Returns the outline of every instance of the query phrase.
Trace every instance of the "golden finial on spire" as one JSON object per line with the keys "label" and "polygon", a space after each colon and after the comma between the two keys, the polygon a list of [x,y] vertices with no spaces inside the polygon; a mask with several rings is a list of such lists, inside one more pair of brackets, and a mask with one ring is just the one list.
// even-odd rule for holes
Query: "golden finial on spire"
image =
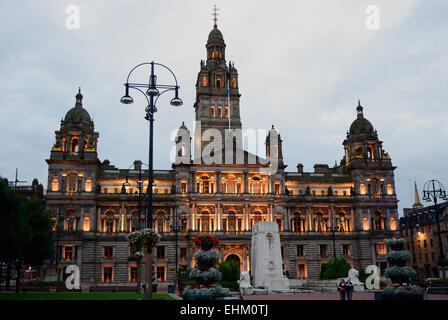
{"label": "golden finial on spire", "polygon": [[214,22],[214,24],[215,28],[217,25],[217,16],[220,15],[216,12],[220,9],[216,7],[216,5],[215,3],[213,10],[212,16],[214,16],[213,20]]}

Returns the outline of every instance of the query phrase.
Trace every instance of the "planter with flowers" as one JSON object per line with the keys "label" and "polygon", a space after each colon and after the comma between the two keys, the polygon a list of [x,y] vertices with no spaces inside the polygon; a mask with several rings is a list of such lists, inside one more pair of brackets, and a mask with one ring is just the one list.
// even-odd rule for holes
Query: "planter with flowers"
{"label": "planter with flowers", "polygon": [[389,286],[383,289],[382,294],[382,300],[421,300],[423,297],[422,289],[417,286],[411,285],[411,278],[415,277],[416,271],[412,268],[406,265],[410,259],[410,255],[408,251],[403,250],[405,241],[406,240],[398,237],[394,237],[389,239],[385,239],[386,244],[390,250],[386,255],[386,259],[391,267],[386,269],[384,275],[392,280],[392,285]]}
{"label": "planter with flowers", "polygon": [[222,279],[222,274],[217,266],[220,256],[219,252],[211,249],[219,244],[219,240],[209,235],[202,235],[194,238],[193,240],[196,246],[201,249],[195,253],[196,266],[190,272],[189,277],[195,281],[195,285],[190,285],[185,287],[182,294],[185,300],[195,300],[201,297],[210,297],[215,298],[220,297],[229,296],[229,290],[217,284]]}

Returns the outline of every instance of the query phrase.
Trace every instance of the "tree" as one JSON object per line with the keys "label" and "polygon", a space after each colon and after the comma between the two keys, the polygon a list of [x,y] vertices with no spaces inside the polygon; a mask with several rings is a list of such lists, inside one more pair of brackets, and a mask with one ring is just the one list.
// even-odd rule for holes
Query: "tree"
{"label": "tree", "polygon": [[332,279],[343,278],[347,277],[349,271],[351,267],[349,263],[343,258],[333,258],[329,263],[325,264],[322,265],[320,276],[320,279]]}
{"label": "tree", "polygon": [[4,180],[0,178],[0,244],[0,261],[15,265],[17,274],[16,285],[16,293],[19,289],[20,279],[22,266],[26,263],[37,267],[42,264],[44,260],[50,257],[52,248],[52,232],[53,222],[48,213],[45,212],[38,200],[30,200],[17,194],[13,189],[9,188]]}

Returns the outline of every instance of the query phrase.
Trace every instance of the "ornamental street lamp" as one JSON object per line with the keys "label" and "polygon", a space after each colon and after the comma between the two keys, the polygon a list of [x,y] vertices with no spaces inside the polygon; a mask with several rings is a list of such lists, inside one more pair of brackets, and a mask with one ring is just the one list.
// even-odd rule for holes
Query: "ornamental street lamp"
{"label": "ornamental street lamp", "polygon": [[333,226],[335,227],[330,227],[330,231],[332,232],[333,250],[334,255],[334,259],[336,259],[336,253],[335,236],[335,232],[339,231],[340,227],[338,226]]}
{"label": "ornamental street lamp", "polygon": [[439,247],[439,263],[442,267],[442,272],[443,280],[445,283],[446,279],[444,264],[444,259],[445,257],[443,249],[443,243],[441,238],[439,218],[440,211],[437,202],[438,199],[447,200],[446,196],[446,192],[442,183],[437,180],[432,179],[428,181],[424,184],[423,191],[423,199],[429,202],[434,201],[434,206],[435,220],[437,224],[437,228]]}
{"label": "ornamental street lamp", "polygon": [[[160,96],[164,93],[170,91],[174,91],[175,95],[169,103],[173,106],[181,106],[183,103],[178,94],[179,88],[175,74],[165,65],[153,61],[139,64],[132,68],[127,77],[127,80],[125,84],[125,94],[120,101],[124,104],[131,104],[134,100],[129,94],[129,90],[130,88],[138,91],[145,96],[147,103],[145,110],[145,119],[149,121],[149,158],[147,198],[146,225],[147,228],[152,228],[153,194],[153,188],[152,188],[154,180],[153,173],[153,131],[154,113],[157,112],[156,104]],[[145,257],[146,269],[146,282],[145,297],[149,300],[152,296],[152,254],[148,252]],[[132,73],[137,69],[150,66],[150,72],[149,81],[146,83],[135,83],[129,82]],[[157,77],[154,72],[155,66],[165,69],[170,72],[174,79],[174,85],[157,84]],[[146,89],[146,93],[142,91]]]}

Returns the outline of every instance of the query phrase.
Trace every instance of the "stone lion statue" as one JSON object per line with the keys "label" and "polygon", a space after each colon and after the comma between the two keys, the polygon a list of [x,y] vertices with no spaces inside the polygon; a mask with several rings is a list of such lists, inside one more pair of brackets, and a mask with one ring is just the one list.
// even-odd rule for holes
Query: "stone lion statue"
{"label": "stone lion statue", "polygon": [[358,278],[359,276],[359,271],[353,268],[351,268],[348,272],[348,276],[353,284],[362,284]]}
{"label": "stone lion statue", "polygon": [[252,287],[250,281],[250,276],[248,272],[247,271],[243,271],[240,276],[240,280],[237,281],[241,289],[242,288],[250,288]]}

